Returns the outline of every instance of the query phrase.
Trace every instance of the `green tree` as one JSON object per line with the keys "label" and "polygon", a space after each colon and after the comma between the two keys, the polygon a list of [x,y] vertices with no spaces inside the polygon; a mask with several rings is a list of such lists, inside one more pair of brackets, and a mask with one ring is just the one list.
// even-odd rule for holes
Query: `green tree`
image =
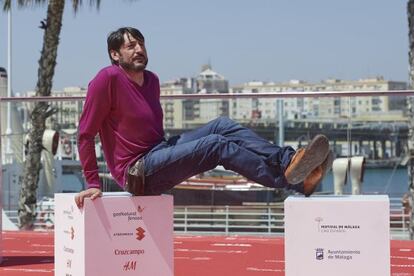
{"label": "green tree", "polygon": [[[24,163],[19,202],[19,210],[20,228],[27,230],[33,229],[34,222],[36,215],[36,196],[38,185],[40,167],[41,152],[43,148],[42,139],[45,129],[45,123],[47,118],[55,112],[47,102],[37,102],[30,114],[31,127],[28,135],[29,139],[28,152],[26,159]],[[21,8],[47,4],[47,12],[46,19],[41,22],[41,27],[44,31],[43,36],[43,44],[41,54],[39,61],[38,76],[36,87],[36,96],[50,96],[52,87],[53,78],[56,66],[57,52],[61,30],[62,20],[65,4],[65,0],[17,0],[18,7]],[[71,0],[75,13],[82,4],[82,0]],[[11,7],[12,0],[3,0],[3,10],[8,11]],[[99,9],[101,0],[88,0],[89,3]]]}
{"label": "green tree", "polygon": [[[408,97],[408,105],[410,113],[409,148],[409,157],[410,157],[408,165],[409,182],[408,184],[409,194],[407,199],[409,203],[407,207],[411,209],[411,214],[409,226],[410,236],[411,239],[414,239],[414,208],[413,204],[414,200],[414,97]],[[408,25],[409,29],[409,64],[410,66],[409,73],[411,90],[414,86],[414,0],[409,0],[407,4]]]}

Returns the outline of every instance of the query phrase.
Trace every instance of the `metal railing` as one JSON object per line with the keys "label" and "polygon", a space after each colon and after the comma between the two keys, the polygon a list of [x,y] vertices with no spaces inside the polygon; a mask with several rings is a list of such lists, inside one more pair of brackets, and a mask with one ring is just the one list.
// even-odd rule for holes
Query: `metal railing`
{"label": "metal railing", "polygon": [[178,233],[208,233],[231,234],[283,234],[284,230],[284,222],[283,203],[265,206],[189,206],[177,206],[174,210],[174,230]]}
{"label": "metal railing", "polygon": [[[179,94],[161,95],[161,99],[228,99],[251,98],[295,98],[318,97],[343,97],[376,96],[414,96],[414,90],[370,90],[368,91],[300,91],[278,92],[241,93],[227,93],[205,94]],[[68,101],[85,100],[85,96],[44,96],[40,97],[0,97],[0,102],[27,102],[62,101]]]}
{"label": "metal railing", "polygon": [[[251,204],[244,206],[174,206],[174,229],[175,233],[196,234],[223,234],[227,235],[231,234],[264,235],[284,235],[284,205],[283,202],[266,205],[268,204]],[[390,198],[390,233],[392,239],[409,239],[409,233],[408,226],[409,220],[409,216],[403,207],[399,198]],[[35,230],[45,231],[54,229],[54,207],[52,202],[46,205],[39,205],[35,225]],[[13,223],[18,224],[18,218],[17,211],[4,211]]]}

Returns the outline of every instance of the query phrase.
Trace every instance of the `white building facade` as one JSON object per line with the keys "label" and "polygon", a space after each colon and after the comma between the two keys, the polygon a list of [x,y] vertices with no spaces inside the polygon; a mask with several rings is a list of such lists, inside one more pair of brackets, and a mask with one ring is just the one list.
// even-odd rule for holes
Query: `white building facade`
{"label": "white building facade", "polygon": [[[284,99],[284,118],[287,120],[296,120],[307,119],[328,120],[346,118],[352,118],[366,120],[370,118],[378,120],[378,116],[387,116],[404,118],[405,98],[398,96],[368,96],[366,97],[328,97],[306,98],[288,98]],[[333,91],[372,91],[403,90],[407,89],[407,83],[401,82],[384,80],[381,76],[376,78],[364,79],[355,81],[351,81],[332,79],[323,81],[319,83],[309,83],[302,81],[294,80],[287,83],[280,83],[250,82],[232,87],[232,93],[271,93],[286,92]],[[260,121],[264,123],[270,120],[274,121],[277,116],[277,110],[276,99],[263,98],[261,99],[232,99],[230,106],[230,114],[235,120],[246,121]]]}

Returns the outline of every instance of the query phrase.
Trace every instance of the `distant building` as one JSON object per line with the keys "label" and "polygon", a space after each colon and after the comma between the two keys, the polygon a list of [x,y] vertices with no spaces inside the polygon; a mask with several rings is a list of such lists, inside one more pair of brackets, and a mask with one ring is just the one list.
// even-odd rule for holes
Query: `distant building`
{"label": "distant building", "polygon": [[[162,100],[162,104],[164,113],[164,126],[167,128],[190,128],[205,124],[207,122],[220,116],[229,116],[229,100],[213,99],[188,99],[186,100]],[[191,78],[183,78],[173,81],[166,82],[161,85],[161,95],[180,94],[214,94],[229,93],[229,82],[222,76],[212,70],[210,65],[204,65],[201,72],[198,76]]]}
{"label": "distant building", "polygon": [[[306,119],[331,120],[337,118],[354,118],[366,120],[372,119],[376,120],[380,117],[404,118],[405,102],[405,97],[397,96],[370,96],[368,97],[327,97],[305,98],[290,98],[284,99],[284,116],[286,120]],[[380,76],[376,78],[362,79],[355,81],[332,79],[325,80],[319,83],[310,83],[297,80],[293,80],[287,83],[259,82],[250,82],[232,87],[232,93],[273,93],[295,91],[295,92],[322,91],[373,91],[402,90],[408,89],[406,82],[389,81]],[[234,119],[242,121],[260,121],[265,123],[270,120],[275,120],[277,112],[276,99],[261,98],[263,99],[232,99],[231,108],[231,115]]]}
{"label": "distant building", "polygon": [[[82,111],[83,105],[83,101],[79,100],[77,101],[59,101],[50,103],[52,107],[57,108],[57,112],[48,119],[47,123],[47,127],[51,129],[57,130],[64,129],[72,129],[76,130],[78,126],[78,122]],[[54,97],[62,97],[66,96],[68,97],[72,96],[74,97],[78,96],[85,97],[86,95],[87,89],[82,87],[67,87],[62,90],[56,90],[52,91],[51,96]],[[29,97],[35,96],[35,91],[29,91],[25,94]]]}
{"label": "distant building", "polygon": [[[295,80],[284,83],[264,82],[256,81],[234,86],[230,90],[228,80],[212,70],[210,66],[204,66],[199,75],[191,78],[182,78],[175,80],[161,83],[161,95],[201,94],[242,93],[276,93],[292,91],[347,91],[370,90],[387,91],[407,89],[407,83],[385,80],[381,77],[351,81],[332,79],[325,80],[319,83],[311,83]],[[334,119],[346,119],[350,115],[353,120],[375,121],[406,120],[405,113],[405,97],[397,96],[372,96],[368,97],[330,97],[308,98],[284,98],[284,116],[286,120],[311,120],[330,121]],[[266,98],[253,99],[249,98],[235,98],[230,100],[214,99],[180,99],[174,100],[162,98],[161,103],[164,114],[164,128],[180,129],[185,128],[194,128],[220,116],[229,116],[242,123],[249,123],[274,124],[277,117],[277,110],[276,99]],[[47,121],[48,128],[55,129],[76,130],[83,105],[83,101],[66,101],[51,103],[59,111]],[[60,91],[53,91],[52,96],[86,96],[87,89],[80,87],[68,87]],[[6,91],[6,81],[3,76],[0,80],[0,91]],[[30,91],[26,96],[33,96],[36,92]]]}
{"label": "distant building", "polygon": [[[164,120],[164,128],[175,128],[179,129],[184,127],[184,119],[186,116],[186,111],[191,109],[185,109],[184,107],[188,101],[179,99],[181,100],[161,100],[161,105],[163,110]],[[183,78],[177,80],[165,82],[161,84],[161,95],[173,95],[188,94],[193,93],[193,79]]]}
{"label": "distant building", "polygon": [[203,64],[201,73],[196,77],[198,93],[202,92],[203,93],[209,94],[224,93],[228,93],[229,91],[229,85],[228,80],[227,80],[222,76],[216,72],[212,70],[212,69],[211,65],[204,65]]}
{"label": "distant building", "polygon": [[[202,68],[202,72],[196,77],[197,85],[197,94],[216,94],[229,93],[229,85],[228,81],[224,77],[212,70],[211,65],[204,65]],[[220,99],[206,99],[199,101],[199,105],[200,115],[199,114],[200,123],[204,123],[212,120],[220,116],[229,116],[229,101]]]}
{"label": "distant building", "polygon": [[[76,101],[66,101],[56,102],[55,105],[59,111],[55,117],[55,123],[59,124],[61,128],[65,128],[69,129],[72,128],[77,129],[79,120],[83,109],[83,101],[80,100]],[[52,94],[55,96],[72,96],[70,97],[86,96],[87,89],[82,87],[67,87],[60,91],[56,91]]]}

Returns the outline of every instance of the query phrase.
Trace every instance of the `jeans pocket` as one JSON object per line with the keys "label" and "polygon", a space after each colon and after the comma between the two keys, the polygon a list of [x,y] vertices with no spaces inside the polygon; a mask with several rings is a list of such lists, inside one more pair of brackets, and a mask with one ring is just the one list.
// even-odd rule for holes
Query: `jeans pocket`
{"label": "jeans pocket", "polygon": [[127,177],[127,181],[125,186],[125,190],[133,194],[133,195],[140,196],[145,194],[145,181],[144,162],[142,158],[130,167],[128,169]]}

